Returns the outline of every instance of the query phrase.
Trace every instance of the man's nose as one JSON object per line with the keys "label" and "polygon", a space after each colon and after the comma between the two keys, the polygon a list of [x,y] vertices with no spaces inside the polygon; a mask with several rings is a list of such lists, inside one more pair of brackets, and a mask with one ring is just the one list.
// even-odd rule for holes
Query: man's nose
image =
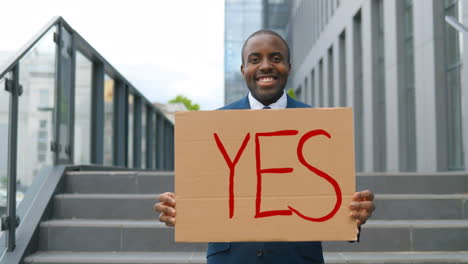
{"label": "man's nose", "polygon": [[262,60],[260,64],[259,70],[263,72],[268,72],[272,70],[272,63],[268,60]]}

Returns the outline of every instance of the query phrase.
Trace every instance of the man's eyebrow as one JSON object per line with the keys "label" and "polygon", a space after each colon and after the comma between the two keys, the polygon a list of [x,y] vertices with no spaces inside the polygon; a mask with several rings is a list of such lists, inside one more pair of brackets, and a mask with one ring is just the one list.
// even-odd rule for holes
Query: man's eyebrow
{"label": "man's eyebrow", "polygon": [[283,57],[283,54],[280,52],[273,52],[269,54],[271,55],[269,56],[278,56],[278,55],[282,57]]}
{"label": "man's eyebrow", "polygon": [[251,53],[250,54],[249,52],[248,57],[253,56],[260,56],[260,53],[258,52],[253,52]]}

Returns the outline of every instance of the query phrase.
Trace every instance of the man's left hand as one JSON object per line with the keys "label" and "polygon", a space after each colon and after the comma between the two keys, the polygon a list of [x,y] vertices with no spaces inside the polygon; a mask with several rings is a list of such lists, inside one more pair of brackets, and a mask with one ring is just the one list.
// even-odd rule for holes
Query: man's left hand
{"label": "man's left hand", "polygon": [[368,218],[371,217],[372,213],[375,209],[374,201],[374,195],[370,190],[363,191],[354,193],[353,199],[350,205],[351,212],[350,216],[357,221],[357,226],[364,225]]}

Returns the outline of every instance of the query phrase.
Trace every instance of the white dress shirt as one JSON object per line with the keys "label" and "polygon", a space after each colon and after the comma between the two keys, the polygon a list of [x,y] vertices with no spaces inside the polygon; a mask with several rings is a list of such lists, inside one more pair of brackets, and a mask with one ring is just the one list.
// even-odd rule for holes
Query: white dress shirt
{"label": "white dress shirt", "polygon": [[[285,92],[283,90],[283,95],[275,102],[269,105],[268,106],[272,109],[285,109],[287,105],[287,96]],[[251,109],[262,109],[266,106],[264,105],[252,96],[252,95],[249,91],[248,98]]]}

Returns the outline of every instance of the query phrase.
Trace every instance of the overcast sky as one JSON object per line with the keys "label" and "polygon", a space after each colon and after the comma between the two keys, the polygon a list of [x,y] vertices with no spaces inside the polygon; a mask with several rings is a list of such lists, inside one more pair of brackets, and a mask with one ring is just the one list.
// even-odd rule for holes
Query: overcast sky
{"label": "overcast sky", "polygon": [[14,0],[0,2],[0,51],[8,51],[15,52],[55,16],[63,16],[68,23],[115,67],[138,89],[151,101],[165,103],[180,93],[200,104],[202,109],[209,110],[221,107],[224,102],[224,78],[223,73],[224,61],[224,0],[134,0],[130,1],[106,0],[82,0],[78,1],[56,0]]}

